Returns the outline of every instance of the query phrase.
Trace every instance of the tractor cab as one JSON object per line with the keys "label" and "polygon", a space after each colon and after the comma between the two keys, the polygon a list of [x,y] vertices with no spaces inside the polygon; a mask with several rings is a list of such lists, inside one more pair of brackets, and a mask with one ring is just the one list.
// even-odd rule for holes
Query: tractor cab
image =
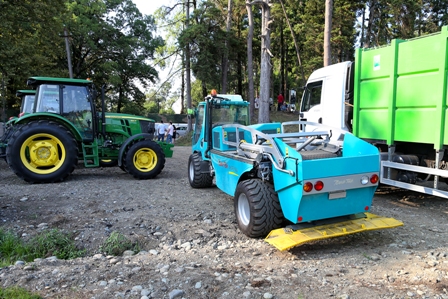
{"label": "tractor cab", "polygon": [[16,92],[16,96],[22,99],[19,117],[27,113],[32,113],[33,111],[34,104],[35,98],[35,90],[19,90]]}
{"label": "tractor cab", "polygon": [[37,87],[36,93],[37,99],[33,111],[60,115],[70,121],[82,136],[83,140],[88,141],[93,139],[94,133],[94,108],[92,96],[93,92],[93,83],[89,80],[73,79],[69,80],[65,79],[63,81],[57,78],[37,77],[28,78],[28,85]]}

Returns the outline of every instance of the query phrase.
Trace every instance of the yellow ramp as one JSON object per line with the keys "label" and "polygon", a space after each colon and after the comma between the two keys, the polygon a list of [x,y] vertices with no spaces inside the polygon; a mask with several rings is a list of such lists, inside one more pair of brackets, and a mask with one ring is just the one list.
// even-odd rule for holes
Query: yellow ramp
{"label": "yellow ramp", "polygon": [[378,216],[370,213],[364,213],[366,218],[361,218],[334,223],[315,226],[297,230],[294,230],[290,228],[282,228],[271,231],[264,241],[266,241],[280,250],[286,250],[291,248],[308,242],[347,235],[366,231],[392,228],[400,226],[403,226],[403,222],[395,219]]}

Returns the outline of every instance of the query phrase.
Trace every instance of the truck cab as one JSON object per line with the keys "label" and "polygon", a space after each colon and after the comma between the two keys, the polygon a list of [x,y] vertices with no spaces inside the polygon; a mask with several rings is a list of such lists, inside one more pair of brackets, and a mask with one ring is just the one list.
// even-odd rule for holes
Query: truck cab
{"label": "truck cab", "polygon": [[352,131],[352,126],[353,86],[353,62],[347,61],[319,69],[312,73],[307,82],[300,107],[300,120],[305,121],[319,123],[349,131]]}

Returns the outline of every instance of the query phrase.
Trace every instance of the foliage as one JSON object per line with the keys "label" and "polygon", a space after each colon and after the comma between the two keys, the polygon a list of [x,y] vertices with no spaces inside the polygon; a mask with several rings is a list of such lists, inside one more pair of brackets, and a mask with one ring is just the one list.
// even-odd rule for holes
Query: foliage
{"label": "foliage", "polygon": [[78,249],[75,245],[71,234],[66,233],[56,229],[45,231],[37,235],[26,242],[11,232],[9,231],[0,230],[0,258],[2,264],[10,264],[18,260],[32,261],[36,258],[45,258],[51,256],[55,256],[61,259],[71,259],[84,256],[85,252],[86,251]]}
{"label": "foliage", "polygon": [[17,287],[9,287],[7,288],[0,288],[0,299],[42,299],[42,297],[36,294],[32,294],[23,288]]}
{"label": "foliage", "polygon": [[113,255],[115,256],[122,255],[124,251],[128,250],[139,251],[139,245],[133,243],[121,233],[117,232],[118,231],[113,231],[100,247],[100,251],[103,252],[108,255]]}

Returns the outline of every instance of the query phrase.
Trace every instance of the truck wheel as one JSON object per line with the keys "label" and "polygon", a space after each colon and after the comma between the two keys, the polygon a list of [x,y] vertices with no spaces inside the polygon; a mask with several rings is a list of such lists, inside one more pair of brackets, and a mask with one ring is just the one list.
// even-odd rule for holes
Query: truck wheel
{"label": "truck wheel", "polygon": [[211,187],[213,182],[213,179],[209,174],[205,173],[201,173],[200,169],[201,161],[202,161],[201,157],[198,153],[194,153],[189,157],[188,168],[188,176],[191,187],[196,188],[202,188]]}
{"label": "truck wheel", "polygon": [[150,179],[154,178],[161,172],[165,165],[165,157],[162,149],[156,142],[149,140],[142,140],[133,144],[126,153],[124,169],[126,169],[133,176],[138,179]]}
{"label": "truck wheel", "polygon": [[72,134],[64,127],[52,121],[34,121],[20,127],[10,138],[6,152],[8,164],[15,174],[24,180],[31,183],[49,183],[62,181],[74,170],[77,163],[78,148],[75,140]]}
{"label": "truck wheel", "polygon": [[246,235],[253,238],[265,237],[270,231],[281,227],[284,219],[278,197],[271,184],[266,183],[258,179],[251,179],[249,180],[243,181],[238,184],[234,199],[234,207],[238,225],[241,231]]}

